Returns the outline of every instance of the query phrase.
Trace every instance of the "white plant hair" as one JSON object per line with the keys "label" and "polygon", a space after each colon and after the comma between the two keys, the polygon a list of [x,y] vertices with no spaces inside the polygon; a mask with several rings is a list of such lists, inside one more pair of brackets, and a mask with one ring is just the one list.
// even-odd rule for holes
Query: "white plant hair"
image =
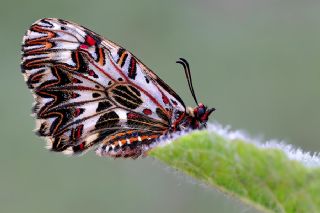
{"label": "white plant hair", "polygon": [[[251,136],[243,130],[232,130],[230,125],[224,126],[216,122],[214,123],[210,123],[207,127],[207,131],[215,134],[223,138],[227,141],[231,142],[235,140],[240,140],[246,143],[255,144],[258,148],[265,149],[276,149],[280,150],[291,160],[295,160],[300,162],[304,165],[308,167],[320,167],[320,153],[303,151],[302,149],[293,145],[285,143],[284,141],[272,139],[270,140],[264,140],[260,138],[255,138]],[[168,137],[163,137],[151,147],[150,148],[157,146],[163,146],[170,143],[176,139],[180,138],[180,137],[190,133],[200,131],[198,130],[185,130],[173,134]]]}

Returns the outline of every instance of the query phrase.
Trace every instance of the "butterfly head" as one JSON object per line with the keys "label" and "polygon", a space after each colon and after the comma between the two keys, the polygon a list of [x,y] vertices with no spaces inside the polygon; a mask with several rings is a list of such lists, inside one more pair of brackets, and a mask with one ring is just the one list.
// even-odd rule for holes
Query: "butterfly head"
{"label": "butterfly head", "polygon": [[193,113],[195,120],[196,118],[199,122],[204,123],[206,123],[207,122],[210,115],[214,110],[215,112],[215,108],[208,108],[201,103],[199,103],[199,105],[193,109]]}
{"label": "butterfly head", "polygon": [[200,129],[206,127],[206,124],[212,112],[215,111],[215,108],[209,108],[204,105],[205,104],[199,103],[197,107],[193,108],[189,107],[186,112],[189,118],[189,123],[188,125],[193,129]]}

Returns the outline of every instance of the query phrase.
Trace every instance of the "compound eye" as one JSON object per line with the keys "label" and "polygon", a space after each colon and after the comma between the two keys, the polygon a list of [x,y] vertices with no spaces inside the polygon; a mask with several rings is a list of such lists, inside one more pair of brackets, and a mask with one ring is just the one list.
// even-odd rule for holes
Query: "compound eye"
{"label": "compound eye", "polygon": [[200,117],[205,113],[205,108],[203,107],[199,107],[197,112],[197,116]]}

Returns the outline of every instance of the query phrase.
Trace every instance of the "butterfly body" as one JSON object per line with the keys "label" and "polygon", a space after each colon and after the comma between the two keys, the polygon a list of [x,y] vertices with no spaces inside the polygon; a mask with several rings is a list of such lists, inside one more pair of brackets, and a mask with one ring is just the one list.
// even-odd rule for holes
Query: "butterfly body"
{"label": "butterfly body", "polygon": [[[37,121],[37,134],[47,139],[49,150],[71,154],[81,153],[93,147],[98,147],[96,151],[98,155],[118,157],[138,157],[155,141],[161,136],[188,128],[198,129],[205,124],[212,110],[208,110],[201,104],[194,109],[188,110],[179,96],[164,82],[154,73],[129,52],[118,45],[79,25],[64,20],[47,18],[38,21],[33,24],[24,36],[22,50],[22,70],[28,86],[32,91],[36,100],[33,111]],[[200,108],[201,113],[196,113]]]}

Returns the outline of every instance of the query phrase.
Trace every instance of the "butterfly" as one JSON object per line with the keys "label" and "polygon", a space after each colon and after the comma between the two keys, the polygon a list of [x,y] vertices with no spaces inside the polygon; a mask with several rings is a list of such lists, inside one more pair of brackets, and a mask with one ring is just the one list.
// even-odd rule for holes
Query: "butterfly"
{"label": "butterfly", "polygon": [[68,154],[79,154],[96,147],[96,153],[101,156],[136,158],[146,153],[155,142],[163,136],[187,129],[199,129],[205,127],[208,119],[214,108],[209,108],[198,102],[193,87],[189,63],[183,58],[176,62],[183,66],[191,93],[197,105],[195,108],[187,107],[179,96],[161,79],[138,59],[124,48],[84,27],[68,21],[54,18],[45,18],[35,22],[26,33],[23,39],[21,68],[28,88],[32,91],[35,101],[33,108],[33,114],[36,118],[37,127],[36,133],[47,140],[48,148],[53,151]]}

